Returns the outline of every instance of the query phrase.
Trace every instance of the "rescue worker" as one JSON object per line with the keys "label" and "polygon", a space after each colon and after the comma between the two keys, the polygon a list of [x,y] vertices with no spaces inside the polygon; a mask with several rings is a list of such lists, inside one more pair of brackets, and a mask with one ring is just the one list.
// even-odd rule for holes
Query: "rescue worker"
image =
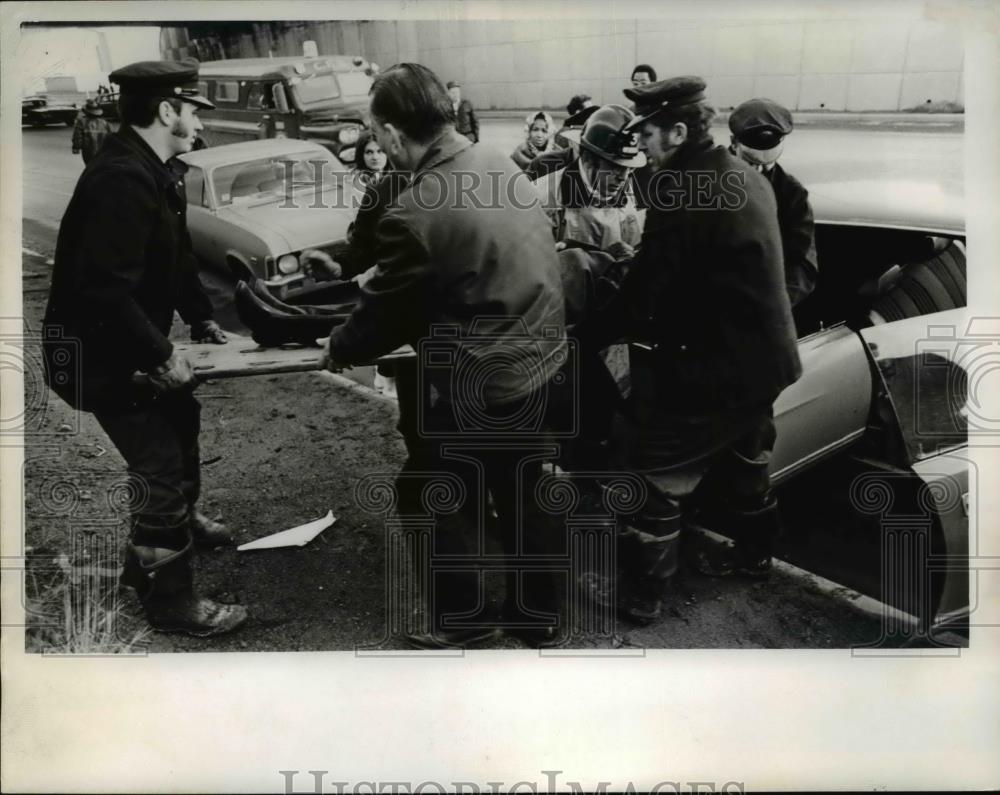
{"label": "rescue worker", "polygon": [[542,110],[530,114],[526,117],[524,131],[526,139],[513,150],[511,157],[522,170],[526,170],[534,158],[543,153],[553,152],[556,148],[553,142],[553,136],[555,132],[554,122],[551,116]]}
{"label": "rescue worker", "polygon": [[89,163],[106,138],[112,131],[110,124],[103,118],[103,112],[96,99],[91,98],[86,100],[83,110],[77,115],[72,135],[72,153],[82,154],[85,165]]}
{"label": "rescue worker", "polygon": [[455,116],[456,130],[474,143],[479,143],[479,122],[472,105],[469,100],[461,98],[461,84],[454,80],[448,82],[447,89],[452,105]]}
{"label": "rescue worker", "polygon": [[[612,340],[629,335],[631,375],[630,418],[622,437],[626,467],[644,477],[649,488],[643,508],[621,528],[619,556],[626,569],[615,599],[620,614],[642,623],[659,617],[665,592],[678,568],[679,545],[689,499],[696,493],[724,509],[737,545],[732,553],[700,549],[691,558],[703,573],[767,575],[778,519],[768,474],[768,458],[775,440],[772,405],[780,391],[799,377],[801,371],[784,277],[774,195],[763,176],[713,141],[708,130],[715,111],[707,102],[702,78],[679,77],[624,91],[637,107],[637,118],[630,123],[652,168],[652,206],[647,210],[641,246],[618,294],[590,319],[580,335]],[[599,603],[606,604],[614,590],[595,576],[583,577],[580,584]]]}
{"label": "rescue worker", "polygon": [[545,176],[539,183],[543,198],[543,205],[552,222],[555,239],[570,246],[577,245],[609,252],[617,258],[630,257],[641,236],[641,216],[635,205],[629,180],[632,169],[645,165],[645,158],[636,147],[634,133],[624,134],[621,129],[635,116],[625,108],[615,105],[606,105],[590,115],[582,131],[579,143],[579,153],[568,166]]}
{"label": "rescue worker", "polygon": [[[215,547],[233,542],[225,527],[204,517],[196,508],[200,490],[199,425],[200,406],[192,393],[196,383],[190,362],[167,339],[176,309],[190,327],[192,340],[223,344],[227,336],[212,319],[212,306],[201,285],[186,224],[185,166],[174,157],[190,150],[201,125],[195,111],[214,106],[199,94],[197,60],[136,62],[109,75],[120,87],[121,129],[109,137],[80,177],[59,228],[51,291],[44,321],[44,343],[47,384],[74,408],[91,412],[126,461],[131,484],[131,531],[121,582],[135,588],[153,629],[205,636],[233,630],[247,619],[243,606],[216,603],[194,592],[191,561],[193,544]],[[149,377],[145,384],[133,380],[137,370]]]}
{"label": "rescue worker", "polygon": [[[504,418],[523,416],[525,411],[561,412],[553,380],[568,349],[558,261],[543,211],[515,191],[519,175],[511,161],[488,147],[476,147],[456,132],[448,96],[437,76],[423,65],[402,63],[379,74],[370,92],[370,115],[379,143],[395,167],[413,172],[408,185],[380,219],[377,230],[375,275],[363,286],[360,306],[329,337],[325,359],[330,370],[369,361],[406,343],[429,353],[417,363],[434,394],[421,408],[423,443],[411,450],[398,483],[400,514],[423,516],[419,484],[442,473],[464,485],[436,518],[433,544],[435,553],[452,557],[477,554],[487,520],[481,482],[493,501],[509,566],[505,618],[535,612],[558,616],[558,594],[551,573],[518,570],[514,553],[541,554],[560,542],[553,525],[539,514],[533,495],[542,470],[540,460],[531,460],[524,448],[537,444],[550,416],[534,415],[538,422],[512,428]],[[421,648],[462,647],[493,635],[495,618],[449,629],[449,622],[476,613],[480,603],[478,572],[437,570],[433,562],[423,581],[431,587],[426,606],[431,631],[410,633],[410,643]],[[522,626],[514,632],[533,645],[552,642],[552,629]],[[485,177],[471,187],[464,177],[472,173]]]}
{"label": "rescue worker", "polygon": [[742,103],[730,115],[731,151],[753,166],[764,175],[774,190],[782,239],[786,286],[793,309],[814,290],[818,274],[818,265],[814,235],[814,220],[806,188],[778,163],[785,137],[793,131],[792,115],[788,109],[770,99],[758,98]]}
{"label": "rescue worker", "polygon": [[[587,317],[605,286],[619,284],[622,274],[614,262],[632,257],[641,237],[643,211],[637,210],[631,188],[631,170],[645,165],[647,159],[637,150],[635,133],[624,133],[623,128],[635,117],[630,111],[618,105],[605,105],[590,115],[579,139],[579,154],[570,165],[544,177],[538,184],[544,209],[551,219],[556,246],[603,253],[610,256],[561,257],[564,292],[566,296],[568,322]],[[579,358],[582,389],[580,435],[573,445],[568,465],[573,470],[593,470],[607,467],[607,443],[615,410],[621,400],[620,389],[627,389],[628,377],[627,352],[623,345],[612,345],[603,352],[581,349]]]}

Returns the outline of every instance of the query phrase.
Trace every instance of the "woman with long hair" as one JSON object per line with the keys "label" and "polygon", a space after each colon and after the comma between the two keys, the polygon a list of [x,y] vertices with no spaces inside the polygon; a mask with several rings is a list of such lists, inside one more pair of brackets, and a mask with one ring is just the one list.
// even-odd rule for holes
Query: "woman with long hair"
{"label": "woman with long hair", "polygon": [[359,136],[355,149],[355,173],[366,188],[372,186],[380,180],[386,168],[387,157],[380,147],[374,133],[371,129],[366,129]]}

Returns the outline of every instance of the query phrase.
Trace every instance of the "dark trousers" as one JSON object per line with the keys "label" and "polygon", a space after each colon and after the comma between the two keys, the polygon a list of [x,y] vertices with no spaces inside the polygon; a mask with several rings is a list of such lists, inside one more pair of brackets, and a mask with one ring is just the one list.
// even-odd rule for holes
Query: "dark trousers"
{"label": "dark trousers", "polygon": [[[486,426],[493,429],[489,436],[472,433],[457,415],[461,409],[443,401],[420,408],[420,433],[408,442],[409,457],[397,479],[400,517],[417,529],[432,526],[430,543],[414,563],[414,576],[423,594],[432,632],[498,623],[483,601],[487,572],[502,573],[506,588],[504,622],[556,625],[560,618],[559,578],[545,562],[565,555],[565,535],[561,518],[541,510],[535,498],[543,462],[553,457],[554,446],[545,432],[550,420],[498,433],[493,419],[518,416],[523,406],[538,406],[535,396],[511,404],[477,409],[476,419],[489,415]],[[545,405],[547,414],[560,411],[554,395]],[[490,539],[500,540],[501,556],[488,548]]]}
{"label": "dark trousers", "polygon": [[[769,461],[776,438],[771,401],[725,409],[697,408],[664,409],[670,396],[659,395],[655,371],[648,367],[643,352],[632,348],[632,407],[621,440],[622,467],[643,477],[648,490],[642,508],[622,530],[619,540],[620,559],[628,573],[650,581],[668,582],[678,568],[682,527],[686,513],[699,504],[725,509],[737,524],[760,514],[771,503]],[[769,520],[777,521],[773,511],[767,512]]]}
{"label": "dark trousers", "polygon": [[130,483],[129,506],[132,519],[132,543],[141,546],[154,546],[178,550],[185,548],[190,541],[189,516],[200,494],[200,456],[198,442],[200,427],[200,405],[191,391],[184,390],[145,397],[127,410],[111,412],[95,411],[95,417],[126,462]]}

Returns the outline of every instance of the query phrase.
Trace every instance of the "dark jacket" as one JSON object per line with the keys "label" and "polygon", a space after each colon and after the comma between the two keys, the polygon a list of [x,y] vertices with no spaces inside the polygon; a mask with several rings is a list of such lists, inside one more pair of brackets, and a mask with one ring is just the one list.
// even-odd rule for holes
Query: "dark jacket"
{"label": "dark jacket", "polygon": [[818,273],[818,265],[814,234],[814,221],[807,190],[796,178],[786,172],[779,164],[775,164],[763,173],[774,189],[777,206],[778,219],[782,240],[786,286],[791,304],[795,306],[814,290]]}
{"label": "dark jacket", "polygon": [[[47,378],[54,391],[74,406],[88,410],[124,407],[132,400],[131,377],[136,370],[147,372],[169,359],[173,349],[167,338],[176,308],[189,325],[212,317],[212,307],[200,283],[186,224],[185,165],[176,159],[165,165],[132,128],[125,126],[110,137],[81,175],[59,227],[49,301],[44,321]],[[78,343],[60,342],[58,336],[78,339]]]}
{"label": "dark jacket", "polygon": [[72,137],[72,153],[81,153],[85,164],[90,162],[107,137],[112,131],[110,124],[99,116],[91,115],[81,111],[76,117]]}
{"label": "dark jacket", "polygon": [[709,140],[678,153],[667,171],[657,173],[650,184],[655,205],[648,209],[640,250],[617,296],[588,322],[584,334],[595,339],[626,335],[653,348],[645,358],[653,370],[659,408],[670,410],[721,410],[770,402],[802,373],[785,283],[774,194],[760,173]]}
{"label": "dark jacket", "polygon": [[399,171],[386,171],[376,182],[367,184],[355,220],[351,226],[347,240],[331,247],[329,253],[342,267],[342,279],[349,279],[364,272],[376,263],[376,233],[377,225],[388,206],[394,203],[407,182],[409,174]]}
{"label": "dark jacket", "polygon": [[577,158],[577,153],[572,148],[566,147],[544,152],[535,156],[524,169],[525,172],[532,181],[538,181],[541,177],[567,167]]}
{"label": "dark jacket", "polygon": [[[333,331],[329,345],[333,360],[346,364],[367,362],[407,342],[415,347],[428,380],[446,400],[452,398],[452,377],[469,365],[474,373],[484,357],[498,356],[504,367],[487,367],[485,383],[476,383],[477,395],[486,404],[501,404],[526,396],[554,375],[565,352],[564,307],[559,264],[547,219],[535,201],[533,186],[521,177],[511,161],[493,149],[475,146],[452,130],[434,142],[395,205],[388,208],[377,226],[377,272],[363,287],[361,302],[346,323]],[[467,174],[484,176],[476,185],[470,185]]]}
{"label": "dark jacket", "polygon": [[471,104],[468,100],[464,99],[459,102],[456,112],[456,130],[470,140],[475,143],[479,141],[479,122]]}

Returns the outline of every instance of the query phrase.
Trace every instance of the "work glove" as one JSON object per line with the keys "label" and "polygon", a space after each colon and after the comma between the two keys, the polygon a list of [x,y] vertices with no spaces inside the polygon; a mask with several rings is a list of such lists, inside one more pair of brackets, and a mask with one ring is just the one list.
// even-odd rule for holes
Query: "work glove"
{"label": "work glove", "polygon": [[635,251],[633,247],[627,243],[621,240],[616,240],[604,250],[617,260],[628,259],[634,256]]}
{"label": "work glove", "polygon": [[175,351],[171,355],[168,360],[148,373],[149,379],[155,390],[161,393],[196,385],[196,381],[193,369],[188,359]]}
{"label": "work glove", "polygon": [[228,340],[228,336],[214,320],[205,320],[191,324],[191,338],[193,342],[220,344],[225,344]]}

